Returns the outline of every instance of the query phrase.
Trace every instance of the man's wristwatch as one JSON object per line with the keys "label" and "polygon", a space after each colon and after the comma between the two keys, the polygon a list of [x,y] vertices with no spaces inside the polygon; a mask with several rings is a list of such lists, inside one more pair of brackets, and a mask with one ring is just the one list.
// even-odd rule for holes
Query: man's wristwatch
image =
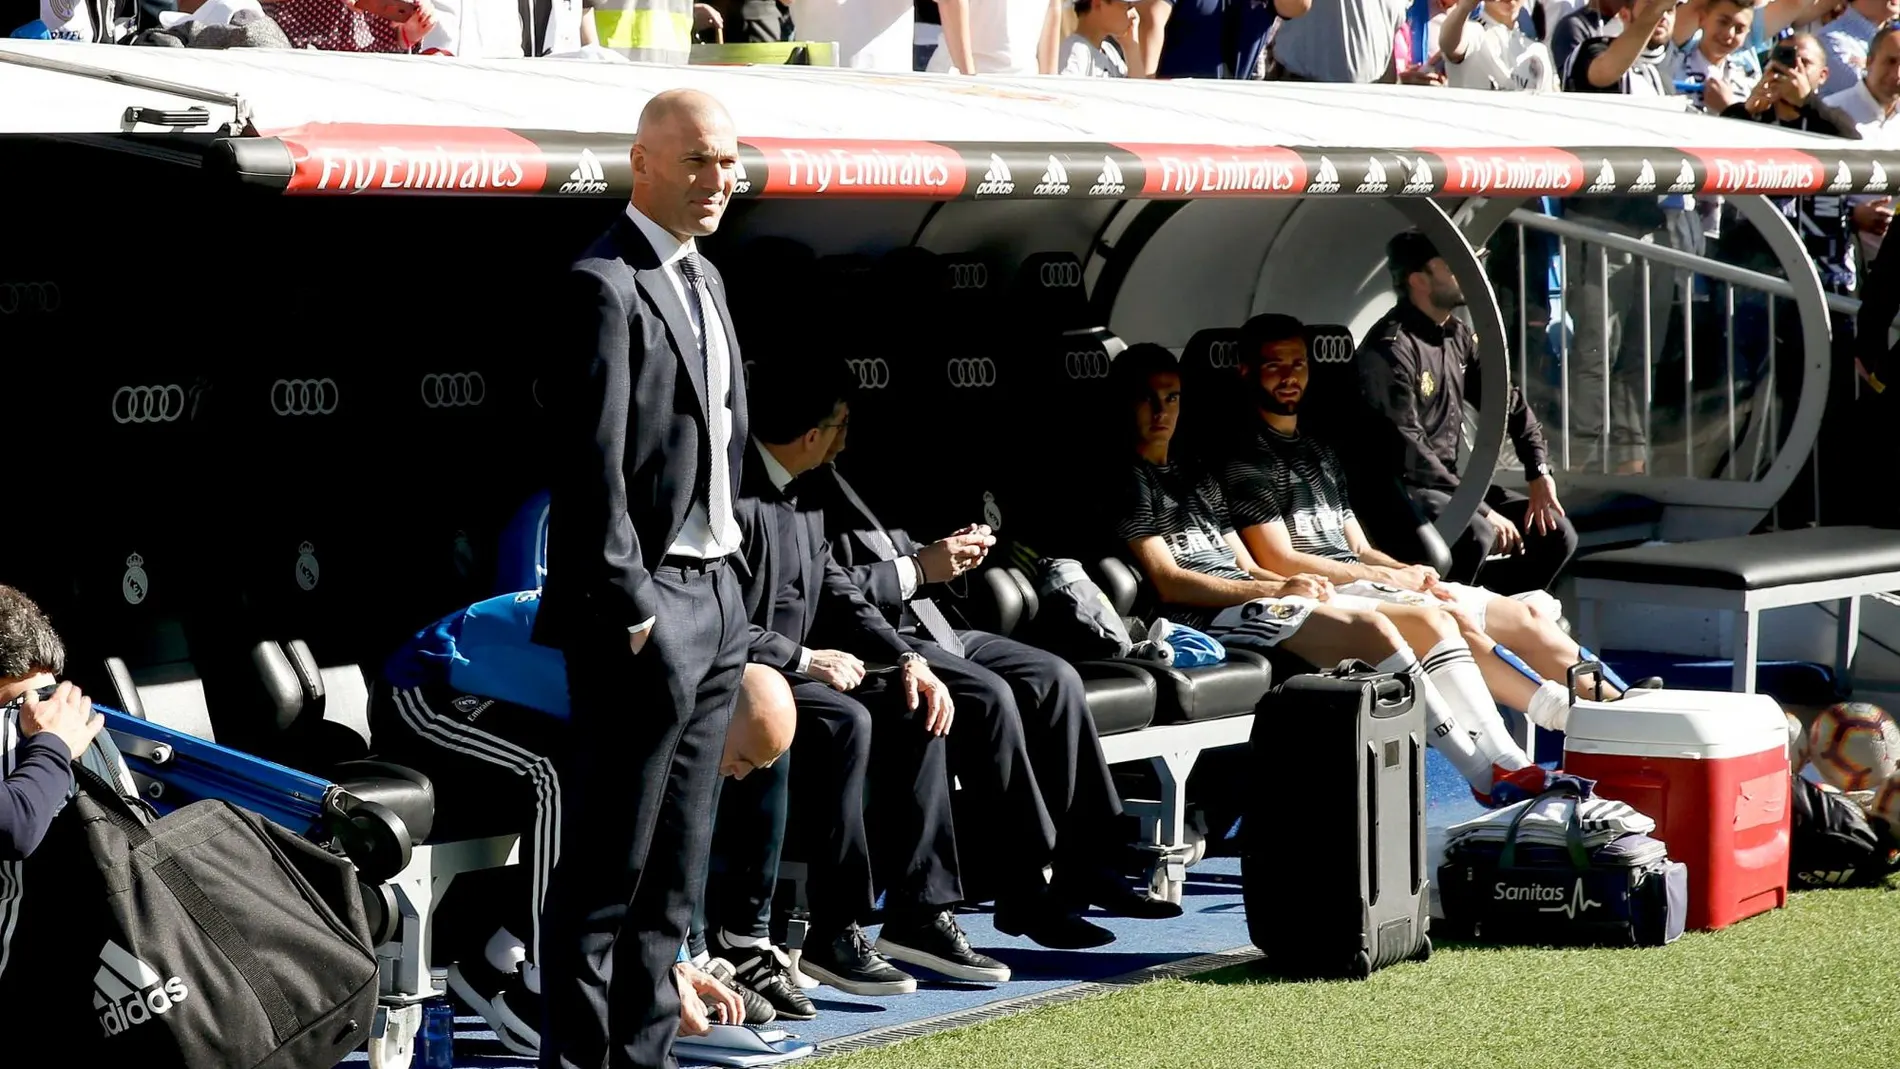
{"label": "man's wristwatch", "polygon": [[1540,463],[1532,466],[1529,478],[1534,479],[1552,475],[1553,471],[1551,467],[1548,463]]}
{"label": "man's wristwatch", "polygon": [[928,667],[928,662],[922,655],[912,651],[899,656],[897,660],[898,667],[907,668],[914,664],[920,667]]}

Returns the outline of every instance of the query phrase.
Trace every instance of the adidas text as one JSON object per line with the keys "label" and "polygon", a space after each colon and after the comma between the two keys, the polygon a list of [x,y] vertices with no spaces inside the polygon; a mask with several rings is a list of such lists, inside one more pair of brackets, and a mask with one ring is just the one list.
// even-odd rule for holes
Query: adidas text
{"label": "adidas text", "polygon": [[188,997],[189,990],[180,976],[165,979],[147,962],[133,955],[113,941],[106,941],[99,955],[100,966],[95,976],[93,1003],[105,1037],[115,1036],[167,1012]]}

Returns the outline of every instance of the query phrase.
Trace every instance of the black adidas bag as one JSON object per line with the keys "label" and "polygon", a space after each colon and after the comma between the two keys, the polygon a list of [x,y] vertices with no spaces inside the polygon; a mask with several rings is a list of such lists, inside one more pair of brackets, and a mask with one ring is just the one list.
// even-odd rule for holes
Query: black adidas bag
{"label": "black adidas bag", "polygon": [[1795,773],[1793,779],[1790,851],[1790,885],[1799,888],[1870,886],[1881,884],[1900,864],[1895,846],[1885,842],[1860,807],[1843,795],[1823,790],[1820,786]]}
{"label": "black adidas bag", "polygon": [[197,801],[156,820],[87,767],[73,765],[78,791],[54,822],[39,850],[14,872],[13,928],[0,979],[0,1001],[22,1010],[20,1022],[58,1046],[62,1063],[163,1069],[331,1069],[366,1041],[376,1006],[378,971],[352,866],[276,824],[219,800]]}
{"label": "black adidas bag", "polygon": [[1116,612],[1111,601],[1077,561],[1064,558],[1045,558],[1038,560],[1032,572],[1038,606],[1032,625],[1035,641],[1045,649],[1072,660],[1124,657],[1135,643],[1125,622]]}

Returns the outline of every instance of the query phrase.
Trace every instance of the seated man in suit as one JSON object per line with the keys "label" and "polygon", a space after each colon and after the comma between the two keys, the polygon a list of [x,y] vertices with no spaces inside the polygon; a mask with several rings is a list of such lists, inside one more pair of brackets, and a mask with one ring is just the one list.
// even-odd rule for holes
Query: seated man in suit
{"label": "seated man in suit", "polygon": [[[963,900],[951,814],[945,740],[956,711],[947,689],[852,584],[825,546],[822,515],[797,500],[793,478],[824,460],[843,414],[844,382],[778,374],[761,364],[751,376],[747,400],[764,408],[753,420],[736,509],[743,536],[741,579],[751,662],[781,669],[791,682],[799,720],[791,755],[790,822],[808,846],[810,930],[802,955],[802,972],[847,992],[866,996],[914,992],[915,979],[890,964],[886,955],[968,982],[1003,982],[1011,975],[1006,967],[971,948],[952,911]],[[875,950],[859,927],[875,906],[868,809],[879,841],[878,874],[886,892],[884,928]],[[821,621],[840,648],[812,648],[813,636]],[[757,820],[754,850],[771,850],[769,824]],[[741,855],[740,844],[728,840],[727,859]]]}
{"label": "seated man in suit", "polygon": [[[1405,564],[1374,549],[1355,518],[1341,461],[1328,444],[1300,433],[1299,411],[1309,379],[1305,325],[1289,315],[1254,316],[1242,327],[1236,377],[1256,414],[1243,425],[1231,428],[1218,472],[1233,523],[1253,559],[1265,568],[1287,574],[1308,573],[1329,579],[1338,594],[1368,597],[1385,605],[1456,605],[1474,624],[1470,647],[1484,671],[1493,696],[1515,705],[1519,700],[1535,707],[1539,725],[1561,731],[1569,702],[1533,698],[1538,683],[1563,678],[1586,654],[1554,621],[1555,600],[1541,589],[1507,598],[1485,588],[1443,581],[1430,566]],[[1536,680],[1493,654],[1500,642],[1539,676]],[[1621,689],[1604,682],[1603,697],[1614,701]],[[1423,638],[1416,633],[1406,635],[1416,648]],[[1580,683],[1595,696],[1595,680]]]}
{"label": "seated man in suit", "polygon": [[[800,478],[800,496],[823,510],[832,553],[860,589],[947,684],[958,706],[959,728],[949,737],[951,769],[971,791],[965,813],[983,825],[1007,830],[997,849],[1014,863],[1027,853],[1053,860],[1053,903],[1071,910],[1096,905],[1115,915],[1155,918],[1180,916],[1182,907],[1132,890],[1105,861],[1117,849],[1115,824],[1122,810],[1086,701],[1083,681],[1073,667],[1057,655],[1002,636],[954,626],[924,588],[963,575],[981,564],[996,541],[987,525],[974,524],[927,546],[918,546],[903,528],[885,528],[855,488],[832,463],[846,447],[849,427],[840,425],[825,465]],[[1014,766],[996,762],[1000,739],[1024,739],[1031,762]],[[1063,920],[1074,929],[1072,944],[1105,945],[1114,937],[1100,926]],[[1032,919],[999,907],[996,925],[1007,934],[1022,935],[1020,925]],[[1027,812],[1023,792],[1039,797],[1051,823],[1033,822],[1015,815]]]}

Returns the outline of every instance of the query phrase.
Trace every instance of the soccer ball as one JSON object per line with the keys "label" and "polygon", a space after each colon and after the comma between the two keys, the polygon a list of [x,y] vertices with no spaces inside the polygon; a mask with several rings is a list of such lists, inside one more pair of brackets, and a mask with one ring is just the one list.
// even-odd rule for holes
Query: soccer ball
{"label": "soccer ball", "polygon": [[1806,764],[1808,744],[1807,730],[1798,717],[1791,712],[1784,711],[1787,723],[1788,738],[1787,747],[1790,771],[1798,774]]}
{"label": "soccer ball", "polygon": [[1878,788],[1892,776],[1900,759],[1900,726],[1880,707],[1864,702],[1845,702],[1826,708],[1815,719],[1809,731],[1808,757],[1827,782],[1847,792]]}

